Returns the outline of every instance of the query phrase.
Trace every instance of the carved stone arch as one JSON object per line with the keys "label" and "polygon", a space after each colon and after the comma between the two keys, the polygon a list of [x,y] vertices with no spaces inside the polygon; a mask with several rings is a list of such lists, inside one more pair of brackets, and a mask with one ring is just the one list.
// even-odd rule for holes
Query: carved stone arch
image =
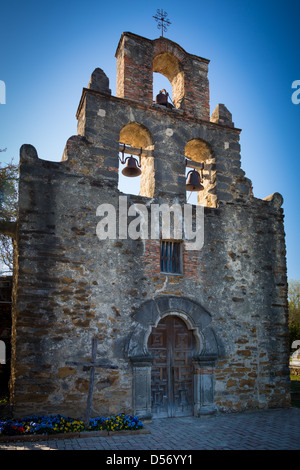
{"label": "carved stone arch", "polygon": [[135,323],[134,331],[129,340],[127,353],[133,364],[133,405],[135,414],[144,418],[151,417],[151,372],[152,358],[147,348],[147,342],[152,329],[158,324],[161,319],[168,315],[180,316],[185,322],[188,328],[193,331],[197,344],[197,349],[193,358],[194,366],[194,415],[198,416],[204,413],[211,413],[215,411],[213,400],[214,378],[213,373],[215,362],[220,355],[219,346],[215,333],[211,326],[211,315],[199,303],[187,298],[172,296],[161,296],[143,303],[133,316]]}
{"label": "carved stone arch", "polygon": [[146,351],[149,338],[153,328],[158,326],[158,325],[165,317],[174,316],[178,317],[183,321],[186,326],[188,330],[192,331],[196,344],[195,355],[200,355],[205,349],[205,337],[202,332],[199,328],[194,322],[191,316],[184,311],[171,309],[165,312],[159,317],[157,319],[155,325],[149,327],[144,339],[145,343],[145,347]]}
{"label": "carved stone arch", "polygon": [[209,325],[211,322],[211,315],[198,303],[187,298],[172,296],[160,296],[153,300],[145,301],[135,313],[133,317],[137,324],[129,342],[128,351],[129,357],[144,356],[148,356],[147,345],[147,341],[150,333],[153,326],[157,326],[158,322],[166,315],[178,315],[183,317],[189,329],[194,330],[199,344],[198,354],[202,356],[219,356],[218,347],[215,335],[212,329]]}

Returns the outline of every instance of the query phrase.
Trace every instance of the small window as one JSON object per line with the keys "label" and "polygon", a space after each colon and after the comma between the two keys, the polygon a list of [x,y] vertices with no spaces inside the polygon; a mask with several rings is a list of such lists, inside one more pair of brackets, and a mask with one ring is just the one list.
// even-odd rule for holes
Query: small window
{"label": "small window", "polygon": [[161,241],[160,259],[161,267],[161,272],[168,273],[178,273],[178,274],[182,273],[182,253],[181,255],[182,247],[182,243],[177,241]]}

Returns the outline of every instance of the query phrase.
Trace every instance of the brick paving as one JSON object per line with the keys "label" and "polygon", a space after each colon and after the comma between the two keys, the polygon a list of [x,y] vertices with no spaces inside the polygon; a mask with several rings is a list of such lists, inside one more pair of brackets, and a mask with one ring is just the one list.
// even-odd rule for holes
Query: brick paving
{"label": "brick paving", "polygon": [[85,437],[70,439],[50,439],[46,441],[2,443],[0,441],[0,450],[100,450],[107,451],[114,450],[116,454],[122,451],[158,451],[213,450],[300,450],[300,409],[296,408],[282,409],[255,411],[196,418],[192,417],[161,419],[156,419],[144,425],[150,432],[146,434],[137,434],[131,435],[127,434],[98,437]]}

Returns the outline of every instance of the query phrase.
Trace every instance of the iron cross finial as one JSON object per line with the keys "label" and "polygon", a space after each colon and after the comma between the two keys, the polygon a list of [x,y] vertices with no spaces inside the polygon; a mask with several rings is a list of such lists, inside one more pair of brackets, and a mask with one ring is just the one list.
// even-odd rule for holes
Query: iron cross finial
{"label": "iron cross finial", "polygon": [[171,23],[167,17],[169,15],[162,9],[157,9],[156,15],[152,17],[157,21],[158,24],[157,27],[159,30],[161,27],[161,34],[163,38],[163,32],[165,31],[166,33],[167,29],[167,28]]}

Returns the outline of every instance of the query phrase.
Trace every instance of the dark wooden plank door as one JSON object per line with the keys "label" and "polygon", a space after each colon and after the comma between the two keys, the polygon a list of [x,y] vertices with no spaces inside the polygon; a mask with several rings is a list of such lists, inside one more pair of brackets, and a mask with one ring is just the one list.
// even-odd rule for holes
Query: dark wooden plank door
{"label": "dark wooden plank door", "polygon": [[183,320],[175,316],[168,316],[161,321],[156,328],[153,329],[148,341],[148,348],[150,353],[154,358],[152,367],[151,380],[152,413],[154,417],[163,417],[188,416],[193,414],[193,371],[192,356],[195,345],[195,339],[193,333],[188,329]]}

